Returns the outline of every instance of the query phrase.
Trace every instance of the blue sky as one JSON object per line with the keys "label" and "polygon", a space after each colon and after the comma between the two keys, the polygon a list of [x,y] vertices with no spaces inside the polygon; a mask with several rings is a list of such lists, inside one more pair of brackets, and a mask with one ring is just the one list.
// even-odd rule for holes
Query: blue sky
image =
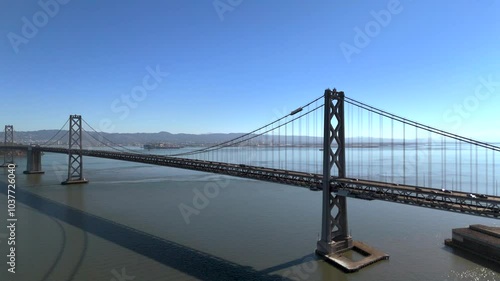
{"label": "blue sky", "polygon": [[[299,1],[295,0],[145,1],[111,1],[52,0],[42,1],[0,1],[0,93],[2,104],[0,119],[2,123],[14,125],[16,130],[58,129],[71,114],[80,114],[94,127],[113,132],[150,132],[167,131],[176,133],[241,132],[249,131],[319,96],[329,87],[343,90],[347,96],[416,121],[461,134],[485,140],[500,140],[500,120],[498,112],[500,97],[500,8],[500,1],[434,1]],[[37,30],[30,30],[31,23]],[[135,90],[136,98],[130,98]]]}

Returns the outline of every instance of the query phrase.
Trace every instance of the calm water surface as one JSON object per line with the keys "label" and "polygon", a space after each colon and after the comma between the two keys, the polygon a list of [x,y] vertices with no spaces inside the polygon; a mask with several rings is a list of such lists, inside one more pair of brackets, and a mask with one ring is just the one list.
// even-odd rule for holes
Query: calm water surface
{"label": "calm water surface", "polygon": [[[476,224],[499,225],[497,220],[384,202],[348,199],[349,229],[354,239],[362,241],[389,254],[391,259],[370,266],[356,273],[346,274],[317,258],[314,253],[321,222],[321,193],[295,187],[178,169],[88,157],[84,157],[84,175],[91,181],[85,185],[61,186],[60,181],[65,180],[67,155],[45,154],[43,158],[44,175],[24,175],[25,159],[16,159],[19,165],[16,170],[18,191],[16,241],[16,274],[7,273],[7,230],[0,230],[0,280],[96,280],[109,281],[136,280],[419,280],[500,280],[500,275],[494,265],[477,259],[464,256],[444,246],[443,241],[451,236],[451,229]],[[7,199],[4,191],[0,195],[0,220],[6,225]],[[3,191],[8,171],[2,169],[0,175]]]}

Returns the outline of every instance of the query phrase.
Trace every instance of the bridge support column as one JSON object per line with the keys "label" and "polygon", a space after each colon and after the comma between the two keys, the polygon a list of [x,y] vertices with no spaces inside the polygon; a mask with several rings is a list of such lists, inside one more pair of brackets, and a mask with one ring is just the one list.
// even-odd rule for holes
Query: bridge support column
{"label": "bridge support column", "polygon": [[67,180],[60,183],[64,185],[71,184],[75,184],[86,183],[89,181],[85,179],[84,180],[82,170],[83,172],[82,143],[82,123],[80,115],[70,115],[69,120],[69,149],[68,153],[69,157],[68,164],[68,176]]}
{"label": "bridge support column", "polygon": [[[6,146],[15,144],[14,143],[14,134],[13,125],[5,125],[4,136],[4,143]],[[10,165],[15,164],[14,161],[14,151],[11,149],[5,149],[4,154],[4,162],[0,167],[8,167],[10,163]]]}
{"label": "bridge support column", "polygon": [[[346,197],[339,193],[339,184],[335,184],[335,178],[346,178],[345,151],[344,101],[344,93],[328,89],[325,91],[324,120],[323,174],[322,187],[322,224],[321,237],[317,244],[316,253],[324,259],[340,267],[347,272],[351,272],[356,271],[365,266],[382,259],[387,259],[388,255],[380,252],[360,242],[354,242],[348,232],[347,205]],[[357,261],[351,260],[341,254],[351,250],[355,251],[366,257]],[[335,166],[338,175],[334,178],[331,177],[331,170]],[[333,127],[331,120],[335,117],[337,126]],[[335,152],[333,151],[332,144],[335,140]]]}
{"label": "bridge support column", "polygon": [[[318,241],[317,250],[318,254],[330,254],[352,248],[352,239],[348,234],[346,197],[334,194],[334,189],[331,183],[331,169],[335,166],[338,172],[338,178],[345,178],[345,151],[344,128],[344,110],[343,103],[344,93],[329,89],[325,91],[324,119],[323,162],[323,176],[322,187],[323,191],[322,212],[322,225],[321,240]],[[336,143],[336,151],[333,153],[332,144],[334,140]],[[337,118],[335,129],[332,124],[333,117]]]}
{"label": "bridge support column", "polygon": [[41,151],[37,149],[33,149],[33,147],[29,147],[27,153],[27,166],[26,171],[22,172],[25,174],[41,174],[45,173],[42,171],[41,158],[42,153]]}

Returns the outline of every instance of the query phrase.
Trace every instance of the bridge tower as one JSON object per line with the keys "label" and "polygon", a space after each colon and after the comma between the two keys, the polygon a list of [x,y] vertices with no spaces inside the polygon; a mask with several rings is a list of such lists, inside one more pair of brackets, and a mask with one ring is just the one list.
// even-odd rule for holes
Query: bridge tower
{"label": "bridge tower", "polygon": [[[346,197],[334,194],[335,190],[331,183],[331,171],[334,166],[338,172],[338,178],[345,178],[345,142],[344,119],[344,92],[336,92],[336,89],[331,90],[327,89],[324,96],[325,100],[324,111],[324,128],[323,151],[323,175],[322,188],[323,192],[322,209],[322,222],[321,239],[318,243],[317,251],[320,253],[331,253],[352,248],[352,239],[348,234],[347,214]],[[335,117],[337,126],[333,127],[331,120]],[[333,151],[332,144],[335,140],[336,150]],[[336,212],[335,216],[332,215]]]}
{"label": "bridge tower", "polygon": [[82,120],[80,115],[70,115],[69,120],[69,145],[68,154],[69,158],[68,163],[68,176],[67,180],[62,182],[63,185],[70,184],[74,184],[85,183],[89,182],[83,176],[82,170],[83,172],[82,143]]}
{"label": "bridge tower", "polygon": [[[348,272],[356,271],[362,267],[383,259],[387,259],[388,255],[378,251],[361,242],[353,241],[348,232],[347,203],[346,194],[339,190],[341,183],[336,183],[335,178],[346,178],[344,103],[344,92],[340,91],[327,89],[324,96],[325,101],[324,108],[324,130],[323,153],[322,206],[322,226],[320,239],[317,243],[316,253],[327,261],[339,266]],[[358,261],[351,261],[341,254],[350,250],[354,250],[366,257]],[[331,171],[334,166],[337,172],[337,176],[332,177]],[[336,123],[334,128],[332,122],[333,117]],[[331,146],[334,141],[336,146]]]}
{"label": "bridge tower", "polygon": [[[5,125],[4,136],[4,145],[8,146],[14,144],[14,132],[13,125]],[[4,153],[4,162],[0,167],[6,167],[10,164],[14,164],[14,151],[11,149],[6,149]]]}

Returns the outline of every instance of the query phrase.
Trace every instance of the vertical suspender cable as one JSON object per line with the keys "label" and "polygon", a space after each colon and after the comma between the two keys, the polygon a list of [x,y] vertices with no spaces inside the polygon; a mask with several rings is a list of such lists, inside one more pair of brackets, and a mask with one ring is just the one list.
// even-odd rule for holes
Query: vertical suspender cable
{"label": "vertical suspender cable", "polygon": [[368,127],[369,132],[368,137],[369,144],[368,147],[369,151],[368,162],[368,179],[372,179],[372,164],[373,166],[372,159],[372,136],[373,138],[372,131],[372,118],[373,116],[371,112],[368,112],[369,121],[368,123],[369,129]]}
{"label": "vertical suspender cable", "polygon": [[[287,125],[284,125],[284,134],[283,138],[284,144],[283,149],[284,155],[285,159],[284,157],[283,169],[290,170],[289,168],[288,161],[288,145],[289,137],[288,133],[289,129],[288,128],[289,124],[285,124]],[[285,121],[287,121],[286,119]]]}
{"label": "vertical suspender cable", "polygon": [[432,134],[429,130],[428,133],[428,185],[426,186],[431,187],[432,185]]}
{"label": "vertical suspender cable", "polygon": [[459,191],[462,191],[462,142],[459,142],[459,179],[458,181]]}
{"label": "vertical suspender cable", "polygon": [[488,164],[488,151],[489,150],[485,149],[485,173],[486,171],[485,179],[486,183],[485,184],[486,190],[485,194],[488,194],[488,183],[489,185],[488,178],[489,167]]}
{"label": "vertical suspender cable", "polygon": [[300,118],[299,121],[299,137],[298,142],[299,160],[299,171],[303,171],[303,166],[302,157],[303,147],[302,149],[303,144],[302,129],[302,118]]}
{"label": "vertical suspender cable", "polygon": [[445,137],[443,139],[443,146],[444,164],[444,181],[443,188],[446,188],[447,182],[447,141]]}
{"label": "vertical suspender cable", "polygon": [[362,111],[360,107],[356,107],[358,108],[358,132],[357,151],[357,171],[358,169],[357,177],[360,177],[361,175],[361,162],[362,164],[361,157],[361,149],[363,146],[361,145],[362,139],[363,128],[362,124]]}
{"label": "vertical suspender cable", "polygon": [[478,146],[475,146],[475,192],[478,193],[478,164],[479,166],[478,159]]}
{"label": "vertical suspender cable", "polygon": [[444,136],[441,136],[441,188],[444,188],[445,184],[445,163],[446,161],[444,157],[444,145],[445,147],[444,140]]}
{"label": "vertical suspender cable", "polygon": [[[313,119],[314,123],[313,127],[314,129],[314,148],[313,157],[315,172],[317,174],[319,174],[319,167],[318,158],[317,160],[318,153],[317,151],[319,146],[317,144],[318,141],[317,130],[318,111],[315,111],[314,120]],[[317,102],[315,102],[315,108],[317,108]]]}
{"label": "vertical suspender cable", "polygon": [[349,122],[350,126],[349,131],[350,129],[350,144],[349,148],[350,152],[350,155],[348,160],[350,164],[349,174],[350,178],[354,176],[354,162],[355,164],[354,155],[354,129],[354,105],[352,105],[348,103],[350,106],[350,118]]}
{"label": "vertical suspender cable", "polygon": [[[309,113],[306,117],[306,144],[305,148],[306,156],[306,172],[311,173],[312,173],[312,171],[310,167],[309,157],[310,141],[310,137],[311,135],[309,129],[309,119],[310,121],[309,115],[310,115]],[[307,108],[309,112],[309,105]]]}
{"label": "vertical suspender cable", "polygon": [[[494,185],[496,185],[495,174],[495,151],[493,151],[492,154],[492,174],[493,178],[492,179],[493,187],[495,191],[494,194],[496,195],[497,193],[497,191],[498,187]],[[493,192],[492,193],[493,195]]]}
{"label": "vertical suspender cable", "polygon": [[[458,140],[455,140],[455,181],[458,185]],[[454,190],[455,189],[458,187],[454,186]]]}
{"label": "vertical suspender cable", "polygon": [[276,167],[274,168],[281,168],[281,158],[282,160],[281,153],[281,122],[278,122],[277,134],[276,139],[276,154],[277,152]]}
{"label": "vertical suspender cable", "polygon": [[268,145],[270,149],[269,150],[271,154],[271,162],[269,165],[270,168],[274,168],[276,167],[275,162],[275,129],[273,126],[271,133],[271,139]]}
{"label": "vertical suspender cable", "polygon": [[391,182],[394,183],[394,119],[391,118]]}
{"label": "vertical suspender cable", "polygon": [[384,173],[382,172],[384,171],[383,166],[383,138],[382,140],[383,134],[383,116],[381,115],[379,115],[379,125],[380,129],[379,134],[379,165],[380,169],[379,174],[382,181],[387,181],[383,176]]}
{"label": "vertical suspender cable", "polygon": [[473,166],[472,162],[473,158],[473,152],[472,148],[473,148],[472,144],[470,144],[470,160],[469,158],[470,166],[470,185],[469,189],[470,188],[469,192],[472,192],[473,184]]}
{"label": "vertical suspender cable", "polygon": [[403,184],[406,184],[406,144],[405,127],[405,123],[403,123]]}
{"label": "vertical suspender cable", "polygon": [[415,179],[416,185],[417,187],[418,185],[418,129],[419,128],[415,127],[415,175],[416,181]]}
{"label": "vertical suspender cable", "polygon": [[296,170],[295,168],[295,164],[293,159],[296,157],[294,156],[295,150],[295,145],[294,128],[295,122],[291,122],[290,124],[291,128],[291,162],[291,170]]}

